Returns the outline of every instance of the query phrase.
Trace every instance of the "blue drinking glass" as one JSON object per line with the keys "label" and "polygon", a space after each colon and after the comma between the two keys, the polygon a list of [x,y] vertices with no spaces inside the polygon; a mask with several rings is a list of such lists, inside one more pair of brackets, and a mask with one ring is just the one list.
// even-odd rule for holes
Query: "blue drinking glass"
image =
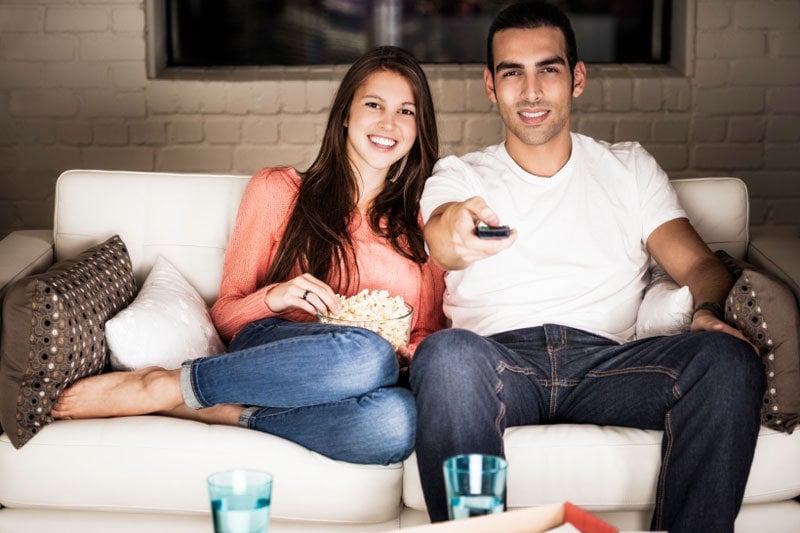
{"label": "blue drinking glass", "polygon": [[269,524],[272,482],[272,477],[269,473],[253,470],[240,469],[217,472],[208,476],[207,481],[215,533],[267,533]]}
{"label": "blue drinking glass", "polygon": [[451,520],[458,520],[472,517],[504,512],[505,504],[507,462],[502,458],[497,456],[480,454],[456,455],[445,460],[443,464],[449,515]]}

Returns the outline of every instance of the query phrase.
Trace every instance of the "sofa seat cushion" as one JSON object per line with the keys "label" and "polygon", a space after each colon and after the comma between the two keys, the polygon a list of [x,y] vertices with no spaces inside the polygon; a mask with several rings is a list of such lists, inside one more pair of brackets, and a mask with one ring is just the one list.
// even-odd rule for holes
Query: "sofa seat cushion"
{"label": "sofa seat cushion", "polygon": [[0,504],[10,508],[24,507],[102,511],[163,513],[209,513],[209,503],[205,479],[211,472],[236,467],[247,467],[266,470],[274,474],[272,519],[361,523],[379,523],[397,519],[400,511],[403,464],[386,466],[350,464],[329,459],[286,440],[252,430],[156,416],[140,416],[105,419],[56,421],[45,428],[23,448],[15,450],[4,433],[0,439]]}
{"label": "sofa seat cushion", "polygon": [[[5,533],[207,533],[213,533],[212,518],[210,514],[142,513],[62,510],[46,509],[5,508],[0,511],[0,532]],[[356,531],[360,533],[385,533],[400,529],[399,517],[385,522],[370,524],[360,524],[282,520],[271,517],[268,529],[269,533],[352,533]],[[800,515],[800,504],[796,504],[798,509]],[[795,533],[798,529],[793,529],[790,533]],[[419,523],[427,523],[426,519]]]}
{"label": "sofa seat cushion", "polygon": [[[591,510],[637,510],[648,509],[654,506],[656,481],[659,469],[662,432],[609,426],[560,424],[508,428],[505,433],[505,451],[508,462],[507,503],[509,507],[523,507],[568,501]],[[800,495],[800,431],[789,435],[762,426],[750,477],[745,492],[744,503],[780,501]],[[425,509],[415,455],[406,460],[403,494],[405,505],[415,509]]]}

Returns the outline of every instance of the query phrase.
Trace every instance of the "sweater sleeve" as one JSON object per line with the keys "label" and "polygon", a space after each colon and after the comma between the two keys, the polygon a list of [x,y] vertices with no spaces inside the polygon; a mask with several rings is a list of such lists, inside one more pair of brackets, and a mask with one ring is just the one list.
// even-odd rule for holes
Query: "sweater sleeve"
{"label": "sweater sleeve", "polygon": [[443,311],[444,273],[440,268],[434,265],[432,261],[428,260],[423,269],[423,274],[421,278],[422,286],[420,290],[419,311],[420,315],[416,321],[409,340],[409,350],[413,355],[418,344],[428,335],[438,330],[446,327],[446,318]]}
{"label": "sweater sleeve", "polygon": [[286,219],[295,200],[297,187],[296,173],[290,169],[264,169],[252,177],[243,194],[239,207],[236,221],[225,254],[219,297],[212,307],[211,316],[218,331],[225,341],[229,342],[244,326],[252,321],[276,315],[265,303],[265,295],[274,285],[262,286],[285,226]]}

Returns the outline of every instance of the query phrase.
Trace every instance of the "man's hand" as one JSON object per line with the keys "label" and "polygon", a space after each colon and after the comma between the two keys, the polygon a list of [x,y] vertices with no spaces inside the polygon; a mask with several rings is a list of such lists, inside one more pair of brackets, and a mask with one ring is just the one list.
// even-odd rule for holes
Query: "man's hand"
{"label": "man's hand", "polygon": [[496,254],[512,246],[518,237],[516,232],[513,228],[508,237],[499,239],[480,239],[475,232],[476,225],[480,220],[491,226],[501,225],[501,221],[481,197],[473,197],[462,202],[444,204],[434,211],[425,227],[425,236],[431,256],[436,264],[446,270],[461,270],[474,262]]}
{"label": "man's hand", "polygon": [[690,331],[721,331],[741,339],[751,345],[755,351],[758,356],[759,352],[757,347],[750,342],[739,329],[734,328],[718,318],[711,312],[707,310],[699,310],[694,315],[690,327]]}

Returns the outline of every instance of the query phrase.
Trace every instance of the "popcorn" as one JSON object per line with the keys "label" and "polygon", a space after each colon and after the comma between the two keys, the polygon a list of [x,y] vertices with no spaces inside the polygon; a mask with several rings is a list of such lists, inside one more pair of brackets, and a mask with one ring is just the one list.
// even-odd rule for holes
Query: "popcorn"
{"label": "popcorn", "polygon": [[354,296],[348,297],[338,295],[341,306],[340,311],[334,316],[317,315],[320,322],[366,328],[377,333],[390,342],[395,349],[408,343],[413,312],[413,308],[405,303],[401,296],[390,296],[387,290],[372,290],[364,289]]}

